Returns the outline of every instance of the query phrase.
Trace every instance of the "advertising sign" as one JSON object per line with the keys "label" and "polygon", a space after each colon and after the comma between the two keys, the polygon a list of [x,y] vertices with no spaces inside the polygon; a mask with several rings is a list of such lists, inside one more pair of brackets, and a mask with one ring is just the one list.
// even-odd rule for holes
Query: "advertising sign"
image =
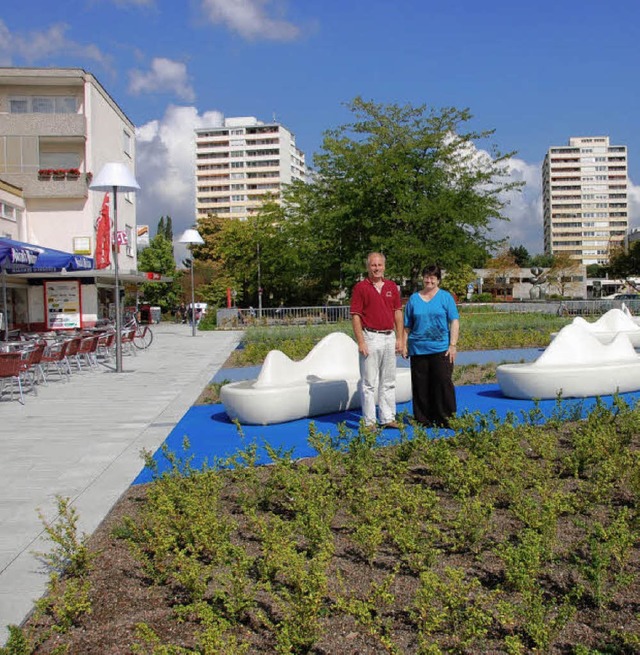
{"label": "advertising sign", "polygon": [[56,280],[54,281],[45,281],[45,300],[47,328],[52,330],[61,329],[81,328],[81,314],[80,283],[78,280],[62,281]]}
{"label": "advertising sign", "polygon": [[149,246],[150,242],[149,225],[137,225],[137,247],[141,249]]}

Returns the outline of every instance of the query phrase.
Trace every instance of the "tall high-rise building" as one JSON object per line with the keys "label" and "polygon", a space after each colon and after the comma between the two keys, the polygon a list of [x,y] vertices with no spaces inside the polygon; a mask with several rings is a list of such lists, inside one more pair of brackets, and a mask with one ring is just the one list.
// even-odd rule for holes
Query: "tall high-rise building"
{"label": "tall high-rise building", "polygon": [[253,117],[226,118],[222,127],[196,128],[196,218],[202,218],[210,214],[241,219],[245,219],[258,210],[264,201],[271,195],[276,201],[281,201],[283,186],[295,180],[306,180],[305,154],[296,147],[294,135],[279,123],[264,123]]}
{"label": "tall high-rise building", "polygon": [[542,166],[544,250],[545,254],[567,253],[584,264],[606,264],[613,249],[622,245],[628,230],[627,163],[627,146],[611,146],[607,136],[591,137],[570,137],[568,146],[556,146],[549,148]]}

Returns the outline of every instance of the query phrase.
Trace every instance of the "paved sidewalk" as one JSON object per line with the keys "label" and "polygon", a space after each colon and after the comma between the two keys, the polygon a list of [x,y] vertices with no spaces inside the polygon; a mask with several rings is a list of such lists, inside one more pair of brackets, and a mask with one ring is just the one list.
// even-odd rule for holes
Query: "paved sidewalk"
{"label": "paved sidewalk", "polygon": [[56,517],[56,495],[70,499],[79,513],[79,532],[92,533],[144,466],[139,453],[144,449],[155,452],[240,341],[241,331],[200,332],[194,338],[188,325],[162,323],[153,327],[154,341],[150,349],[136,356],[123,356],[123,372],[118,374],[101,366],[99,370],[74,373],[69,382],[58,381],[56,374],[49,375],[49,386],[39,386],[37,398],[27,393],[25,405],[5,400],[0,401],[0,645],[6,642],[8,624],[20,624],[31,610],[34,602],[45,592],[47,577],[32,551],[45,551],[48,546],[38,514],[39,509],[49,522]]}

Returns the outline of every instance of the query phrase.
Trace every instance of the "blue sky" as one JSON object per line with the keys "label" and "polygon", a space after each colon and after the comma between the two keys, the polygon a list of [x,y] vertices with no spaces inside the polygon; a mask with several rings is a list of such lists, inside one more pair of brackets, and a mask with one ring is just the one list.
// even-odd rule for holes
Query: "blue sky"
{"label": "blue sky", "polygon": [[[138,222],[155,228],[160,215],[171,214],[176,235],[194,222],[193,128],[218,124],[224,116],[255,116],[263,121],[278,120],[293,132],[309,163],[320,148],[324,132],[350,120],[344,104],[358,95],[374,102],[469,108],[474,117],[469,126],[477,130],[496,129],[492,142],[503,152],[517,151],[510,163],[512,177],[527,182],[523,193],[509,199],[510,223],[496,226],[495,237],[508,236],[513,246],[523,244],[533,254],[542,252],[542,225],[540,165],[549,146],[566,144],[570,136],[609,135],[613,144],[628,145],[632,228],[640,225],[640,110],[640,93],[636,75],[640,67],[640,3],[634,0],[606,3],[601,0],[539,0],[534,3],[499,0],[231,0],[65,0],[64,4],[33,0],[5,0],[0,11],[0,66],[78,66],[94,74],[137,127],[137,177],[142,188],[138,200]],[[490,143],[477,143],[480,150]]]}

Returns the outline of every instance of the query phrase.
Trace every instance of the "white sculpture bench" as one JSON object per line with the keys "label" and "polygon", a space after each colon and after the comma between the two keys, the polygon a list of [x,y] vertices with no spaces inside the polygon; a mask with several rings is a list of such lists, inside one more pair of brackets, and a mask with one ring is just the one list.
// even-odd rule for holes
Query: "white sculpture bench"
{"label": "white sculpture bench", "polygon": [[619,332],[607,343],[603,343],[601,336],[583,325],[586,321],[574,322],[560,330],[547,348],[535,362],[523,364],[505,364],[497,367],[497,380],[503,394],[508,397],[522,399],[554,399],[560,394],[565,398],[598,396],[640,390],[640,360],[626,332]]}
{"label": "white sculpture bench", "polygon": [[[624,334],[629,338],[634,348],[640,348],[640,326],[631,316],[627,309],[623,304],[623,309],[614,308],[608,311],[597,320],[591,323],[580,317],[574,318],[572,324],[577,324],[589,331],[603,343],[611,343],[618,334]],[[558,333],[552,334],[553,339]]]}
{"label": "white sculpture bench", "polygon": [[[335,332],[324,337],[302,361],[294,361],[278,350],[269,351],[257,379],[225,384],[220,391],[221,400],[229,417],[243,424],[268,425],[314,416],[359,408],[361,403],[360,392],[359,356],[357,343],[345,333]],[[396,380],[396,399],[399,404],[412,399],[410,369],[398,368]]]}

